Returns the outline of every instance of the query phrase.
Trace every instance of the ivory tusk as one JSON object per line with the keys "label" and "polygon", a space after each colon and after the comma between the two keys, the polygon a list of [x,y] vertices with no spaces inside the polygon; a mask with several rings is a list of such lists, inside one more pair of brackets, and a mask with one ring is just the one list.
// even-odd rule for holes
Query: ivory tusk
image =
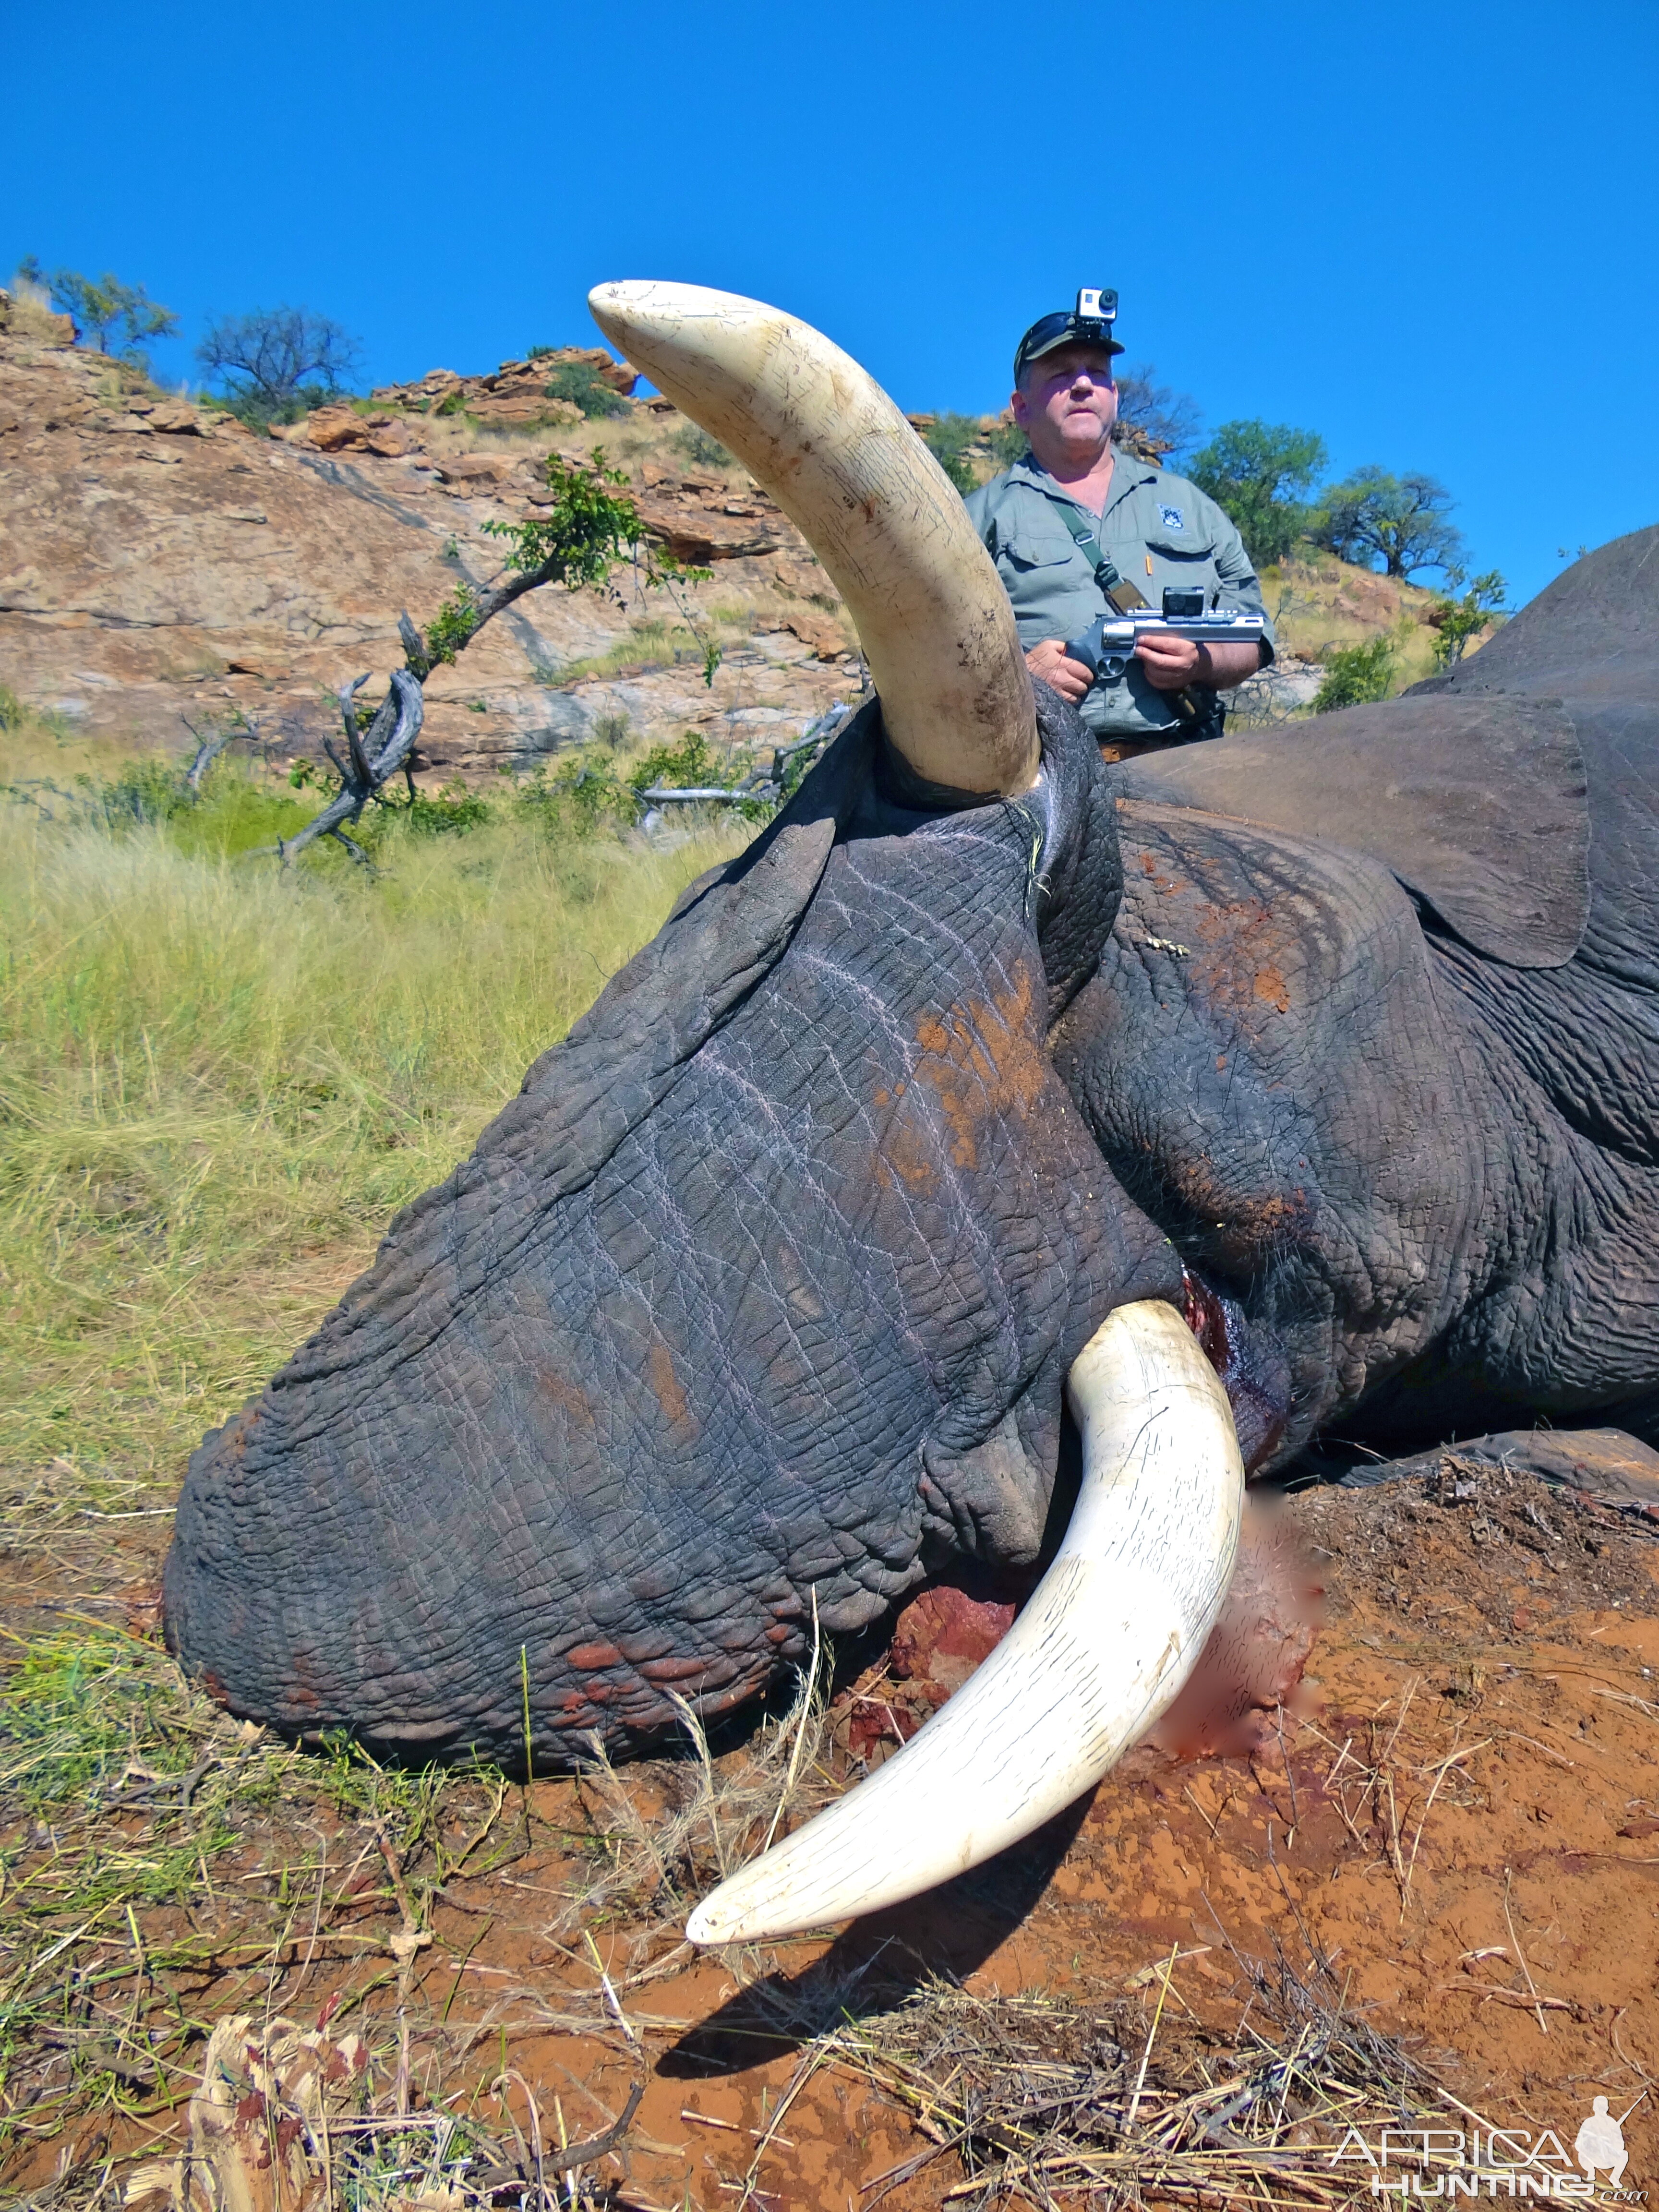
{"label": "ivory tusk", "polygon": [[1039,764],[1031,688],[1007,597],[953,487],[891,400],[859,365],[815,329],[767,305],[702,287],[640,281],[602,284],[589,294],[590,308],[604,333],[687,415],[726,444],[802,532],[838,588],[855,623],[880,700],[886,734],[921,777],[964,791],[1017,794],[1030,787]]}
{"label": "ivory tusk", "polygon": [[1186,1324],[1167,1304],[1143,1300],[1115,1310],[1072,1365],[1067,1397],[1082,1436],[1085,1474],[1061,1549],[1008,1633],[966,1683],[896,1755],[833,1806],[717,1887],[689,1918],[687,1936],[702,1946],[773,1937],[859,1916],[914,1896],[976,1865],[1028,1835],[1097,1781],[1170,1705],[1198,1660],[1222,1606],[1237,1553],[1243,1490],[1243,1468],[1225,1391]]}

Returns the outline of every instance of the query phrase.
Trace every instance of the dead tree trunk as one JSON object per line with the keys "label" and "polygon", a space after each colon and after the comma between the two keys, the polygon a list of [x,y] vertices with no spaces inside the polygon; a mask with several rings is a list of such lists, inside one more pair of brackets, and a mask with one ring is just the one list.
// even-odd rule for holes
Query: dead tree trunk
{"label": "dead tree trunk", "polygon": [[356,698],[368,675],[361,676],[338,695],[347,752],[343,761],[327,739],[324,747],[343,784],[338,795],[291,839],[281,841],[276,849],[285,866],[310,843],[326,835],[339,842],[362,866],[370,866],[368,854],[346,832],[343,824],[356,822],[382,787],[407,763],[423,723],[423,696],[420,680],[406,668],[392,672],[386,696],[366,730],[359,730]]}

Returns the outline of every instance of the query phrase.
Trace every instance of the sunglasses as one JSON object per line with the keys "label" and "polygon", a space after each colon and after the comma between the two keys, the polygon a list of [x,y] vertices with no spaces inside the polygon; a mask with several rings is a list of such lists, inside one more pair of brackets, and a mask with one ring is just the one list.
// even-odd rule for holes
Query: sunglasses
{"label": "sunglasses", "polygon": [[1069,312],[1057,312],[1040,319],[1025,334],[1016,354],[1015,380],[1033,359],[1064,343],[1096,345],[1113,356],[1124,349],[1113,337],[1110,324],[1102,319],[1083,317]]}

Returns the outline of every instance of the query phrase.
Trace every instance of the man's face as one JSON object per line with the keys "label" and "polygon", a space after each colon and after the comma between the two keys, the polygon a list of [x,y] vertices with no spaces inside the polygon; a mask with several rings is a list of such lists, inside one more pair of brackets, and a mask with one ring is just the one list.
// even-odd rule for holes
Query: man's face
{"label": "man's face", "polygon": [[1026,433],[1039,462],[1056,458],[1073,461],[1097,457],[1117,416],[1118,392],[1112,377],[1111,356],[1098,346],[1069,343],[1044,355],[1029,366],[1011,401],[1017,424]]}

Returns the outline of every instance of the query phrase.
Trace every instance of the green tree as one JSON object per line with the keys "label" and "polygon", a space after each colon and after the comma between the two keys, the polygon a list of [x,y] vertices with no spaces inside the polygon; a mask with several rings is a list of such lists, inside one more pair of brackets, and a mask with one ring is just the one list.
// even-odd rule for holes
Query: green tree
{"label": "green tree", "polygon": [[937,416],[923,433],[923,441],[958,492],[965,495],[975,489],[978,479],[968,457],[969,448],[981,437],[978,419],[964,414],[948,412]]}
{"label": "green tree", "polygon": [[694,467],[730,470],[738,465],[734,456],[723,444],[695,423],[688,423],[672,435],[669,442]]}
{"label": "green tree", "polygon": [[1282,561],[1308,529],[1312,512],[1305,502],[1306,494],[1328,460],[1324,441],[1314,432],[1250,418],[1225,422],[1193,459],[1190,477],[1234,520],[1257,568]]}
{"label": "green tree", "polygon": [[1454,594],[1462,589],[1462,598],[1443,595],[1434,601],[1430,617],[1436,628],[1435,665],[1439,671],[1449,668],[1460,662],[1470,641],[1502,614],[1507,586],[1502,574],[1493,569],[1469,579],[1458,566],[1448,568],[1445,579]]}
{"label": "green tree", "polygon": [[225,316],[210,325],[195,354],[206,374],[222,380],[234,411],[246,420],[262,422],[291,421],[339,393],[359,366],[358,345],[340,325],[305,307],[281,307],[273,310],[256,310],[240,317]]}
{"label": "green tree", "polygon": [[1316,541],[1346,561],[1371,568],[1379,564],[1390,577],[1407,579],[1419,568],[1455,567],[1462,549],[1462,535],[1449,520],[1451,496],[1435,478],[1419,472],[1398,477],[1373,465],[1360,469],[1322,495],[1320,513],[1310,529]]}
{"label": "green tree", "polygon": [[19,274],[29,282],[44,287],[60,312],[69,313],[80,329],[93,335],[99,351],[109,355],[112,337],[118,331],[125,339],[123,355],[143,367],[143,348],[152,340],[171,337],[177,331],[178,315],[149,299],[143,286],[129,286],[108,270],[98,280],[70,270],[44,270],[36,257],[29,256],[20,265]]}
{"label": "green tree", "polygon": [[987,442],[991,457],[999,470],[1006,468],[1023,459],[1030,447],[1026,432],[1010,416],[1006,420],[1000,418],[987,434]]}

